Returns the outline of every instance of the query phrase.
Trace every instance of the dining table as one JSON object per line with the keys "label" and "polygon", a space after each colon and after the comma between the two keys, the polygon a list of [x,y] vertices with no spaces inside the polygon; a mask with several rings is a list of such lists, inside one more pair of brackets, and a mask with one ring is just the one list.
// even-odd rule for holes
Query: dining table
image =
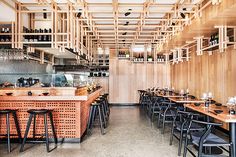
{"label": "dining table", "polygon": [[173,101],[172,102],[184,104],[189,103],[204,103],[204,101],[200,99],[193,98],[189,97],[185,98],[186,97],[169,97],[169,100]]}
{"label": "dining table", "polygon": [[230,140],[232,144],[233,150],[235,151],[231,151],[230,154],[231,157],[236,157],[236,115],[229,114],[229,110],[225,105],[219,106],[213,104],[206,108],[204,104],[197,105],[193,103],[190,103],[188,104],[183,105],[187,108],[213,118],[224,123],[228,123],[230,127],[229,129],[230,133]]}

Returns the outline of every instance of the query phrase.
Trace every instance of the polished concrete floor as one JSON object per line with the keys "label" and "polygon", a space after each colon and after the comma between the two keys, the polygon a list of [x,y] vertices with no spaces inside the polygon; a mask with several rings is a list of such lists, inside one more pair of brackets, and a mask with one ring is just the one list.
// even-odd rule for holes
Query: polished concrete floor
{"label": "polished concrete floor", "polygon": [[138,107],[111,107],[111,115],[110,119],[109,126],[106,130],[106,134],[101,136],[100,132],[99,127],[95,127],[92,132],[92,135],[85,137],[83,142],[80,144],[59,144],[56,149],[49,153],[46,152],[45,144],[35,144],[37,145],[27,144],[26,147],[31,147],[22,153],[19,153],[19,145],[13,144],[14,150],[8,155],[6,148],[6,144],[0,144],[0,157],[13,157],[17,156],[22,157],[70,157],[177,157],[177,144],[176,139],[172,146],[169,146],[170,128],[169,130],[167,126],[167,132],[163,135],[160,130],[156,126],[156,124],[152,125],[152,124],[149,120],[143,112],[142,114]]}

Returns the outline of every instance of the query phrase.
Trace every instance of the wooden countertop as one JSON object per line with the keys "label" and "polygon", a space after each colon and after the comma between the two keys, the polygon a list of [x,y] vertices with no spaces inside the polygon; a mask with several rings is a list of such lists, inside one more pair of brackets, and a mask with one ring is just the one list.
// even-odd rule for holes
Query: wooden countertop
{"label": "wooden countertop", "polygon": [[[236,123],[236,115],[229,115],[228,110],[229,109],[225,106],[222,106],[218,107],[212,104],[209,108],[206,108],[203,103],[199,106],[195,106],[194,104],[187,104],[184,106],[190,109],[201,113],[214,118],[222,122],[229,123]],[[217,114],[213,111],[215,110],[222,110],[223,112],[219,114]]]}
{"label": "wooden countertop", "polygon": [[86,101],[91,97],[96,94],[101,92],[103,89],[101,88],[97,90],[90,94],[85,95],[71,96],[54,96],[50,95],[46,96],[41,95],[39,96],[40,95],[35,96],[37,95],[29,96],[0,96],[0,101],[8,101],[12,100],[25,101],[49,101],[53,100],[60,101],[58,100],[67,101]]}

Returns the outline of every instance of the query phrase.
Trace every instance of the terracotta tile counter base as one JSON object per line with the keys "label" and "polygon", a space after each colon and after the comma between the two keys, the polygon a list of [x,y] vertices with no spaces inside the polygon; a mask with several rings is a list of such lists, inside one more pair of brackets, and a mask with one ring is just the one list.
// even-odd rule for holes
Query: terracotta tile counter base
{"label": "terracotta tile counter base", "polygon": [[[22,136],[24,134],[29,115],[26,110],[33,109],[53,109],[53,118],[58,138],[61,138],[70,141],[80,141],[80,139],[84,133],[86,129],[87,122],[89,114],[90,104],[99,96],[102,91],[102,88],[88,95],[78,96],[0,96],[0,109],[18,109],[17,113],[18,119],[20,125]],[[36,134],[44,133],[44,125],[43,118],[38,117],[36,124]],[[0,134],[5,134],[6,130],[6,122],[5,118],[0,118]],[[14,127],[14,122],[12,116],[10,120],[11,126],[11,134],[16,134],[16,130]],[[32,131],[33,125],[31,125],[29,137],[32,136]],[[52,134],[51,132],[48,134]],[[51,131],[51,129],[48,130]]]}

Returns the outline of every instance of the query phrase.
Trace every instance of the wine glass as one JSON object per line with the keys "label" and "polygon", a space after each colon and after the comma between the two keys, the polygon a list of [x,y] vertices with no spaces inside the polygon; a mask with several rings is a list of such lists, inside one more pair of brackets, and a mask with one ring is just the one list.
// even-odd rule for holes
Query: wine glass
{"label": "wine glass", "polygon": [[236,102],[234,97],[229,97],[228,99],[227,106],[229,109],[229,113],[230,115],[234,115],[235,113],[235,104]]}

